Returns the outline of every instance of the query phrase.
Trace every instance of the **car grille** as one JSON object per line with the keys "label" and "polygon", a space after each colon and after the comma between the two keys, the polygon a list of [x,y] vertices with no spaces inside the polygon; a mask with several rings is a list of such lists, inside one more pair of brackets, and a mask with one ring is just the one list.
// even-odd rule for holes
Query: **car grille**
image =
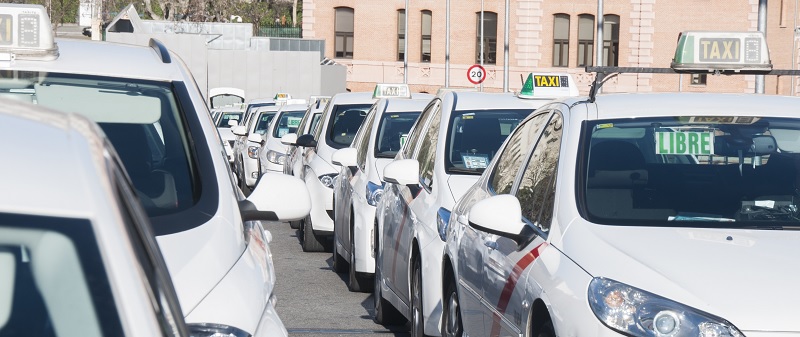
{"label": "car grille", "polygon": [[231,140],[227,141],[231,144],[229,144],[231,148],[234,148],[235,144],[235,140]]}

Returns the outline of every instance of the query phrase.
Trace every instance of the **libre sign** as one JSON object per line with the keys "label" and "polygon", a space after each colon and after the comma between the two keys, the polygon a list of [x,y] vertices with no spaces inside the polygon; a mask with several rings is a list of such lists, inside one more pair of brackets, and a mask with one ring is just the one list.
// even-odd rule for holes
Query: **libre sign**
{"label": "libre sign", "polygon": [[686,155],[711,155],[714,147],[714,137],[713,133],[707,132],[656,132],[656,150],[657,154]]}

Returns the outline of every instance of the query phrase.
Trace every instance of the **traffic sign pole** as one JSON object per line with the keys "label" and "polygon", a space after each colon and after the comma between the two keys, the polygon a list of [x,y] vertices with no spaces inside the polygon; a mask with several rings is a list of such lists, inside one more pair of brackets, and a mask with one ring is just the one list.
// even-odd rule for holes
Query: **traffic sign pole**
{"label": "traffic sign pole", "polygon": [[476,86],[481,84],[485,80],[486,74],[485,68],[479,64],[476,64],[467,69],[467,77],[470,82]]}

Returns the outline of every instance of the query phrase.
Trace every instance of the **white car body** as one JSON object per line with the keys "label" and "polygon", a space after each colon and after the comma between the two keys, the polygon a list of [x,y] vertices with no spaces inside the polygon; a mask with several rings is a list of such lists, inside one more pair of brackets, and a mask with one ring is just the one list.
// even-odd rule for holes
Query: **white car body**
{"label": "white car body", "polygon": [[[237,136],[232,133],[233,128],[241,124],[244,117],[244,110],[239,107],[224,107],[218,109],[214,122],[217,127],[219,135],[223,142],[227,157],[230,163],[234,162],[233,150],[236,145]],[[235,122],[235,126],[231,125]]]}
{"label": "white car body", "polygon": [[[254,109],[245,124],[235,128],[231,131],[236,138],[233,149],[233,167],[234,173],[237,177],[240,187],[245,191],[253,188],[262,173],[258,155],[262,147],[263,139],[263,135],[268,131],[270,123],[277,113],[281,106],[263,106]],[[239,132],[242,134],[235,134]]]}
{"label": "white car body", "polygon": [[262,173],[270,172],[283,173],[284,163],[286,159],[287,145],[281,143],[281,137],[290,133],[295,133],[303,117],[309,108],[307,104],[288,104],[282,106],[280,110],[273,119],[266,133],[261,135],[264,140],[264,144],[259,152],[259,160]]}
{"label": "white car body", "polygon": [[[448,216],[450,211],[466,190],[478,180],[480,170],[487,165],[513,126],[552,98],[524,99],[508,94],[444,91],[428,105],[413,128],[405,147],[384,170],[384,193],[377,210],[378,238],[375,273],[375,305],[381,308],[391,305],[411,321],[413,335],[440,335],[440,322],[442,314],[441,261],[445,244],[438,231],[437,223]],[[413,281],[418,266],[420,274],[418,282]],[[406,178],[397,181],[398,174]]]}
{"label": "white car body", "polygon": [[351,291],[371,291],[373,284],[372,276],[375,269],[374,247],[377,221],[375,215],[376,206],[382,192],[382,179],[384,167],[393,160],[417,118],[433,96],[418,94],[416,99],[396,98],[382,98],[372,106],[365,121],[354,140],[351,148],[345,148],[334,153],[333,160],[336,165],[336,153],[344,154],[349,163],[342,167],[334,188],[334,268],[338,272],[349,272],[348,286]]}
{"label": "white car body", "polygon": [[[299,181],[276,175],[264,178],[247,200],[234,185],[232,173],[206,103],[183,62],[156,40],[151,40],[149,47],[64,39],[57,41],[57,58],[29,59],[18,55],[4,70],[8,76],[0,80],[22,90],[3,94],[60,110],[80,113],[99,123],[119,154],[147,211],[188,323],[208,323],[233,327],[254,336],[283,335],[287,333],[271,302],[274,272],[271,268],[271,260],[258,241],[262,231],[260,220],[276,219],[284,221],[303,217],[310,208],[308,196]],[[135,123],[141,126],[137,140],[115,130],[136,130]],[[268,189],[285,189],[280,198],[269,196]],[[160,196],[150,196],[151,185],[162,190]],[[42,27],[41,37],[51,35],[50,27]],[[21,74],[41,74],[42,78],[17,77]],[[60,78],[59,85],[39,85]],[[177,125],[186,126],[185,133],[178,131]],[[166,152],[173,154],[168,162],[164,160]],[[39,22],[50,22],[46,15]],[[81,79],[80,85],[70,84]],[[105,85],[101,91],[96,85]]]}
{"label": "white car body", "polygon": [[215,109],[224,107],[244,104],[245,100],[245,91],[242,89],[230,87],[218,87],[209,89],[209,109]]}
{"label": "white car body", "polygon": [[[327,97],[327,99],[317,99],[310,105],[308,111],[301,122],[295,135],[295,138],[302,135],[314,133],[318,125],[327,103],[331,97]],[[303,158],[309,150],[308,148],[301,148],[295,145],[287,144],[287,156],[284,165],[284,173],[303,179],[302,173],[303,162]]]}
{"label": "white car body", "polygon": [[[799,98],[764,94],[600,94],[592,104],[584,98],[564,99],[541,108],[529,121],[544,117],[547,129],[519,131],[522,142],[507,142],[504,149],[515,143],[525,156],[515,165],[506,165],[501,153],[455,208],[446,229],[447,253],[444,262],[444,289],[458,289],[453,301],[460,310],[448,315],[463,323],[464,335],[652,336],[654,331],[627,331],[629,320],[605,319],[604,305],[622,305],[635,323],[660,317],[667,322],[678,322],[676,336],[701,335],[698,329],[720,336],[800,336],[800,322],[791,314],[800,297],[794,287],[800,280],[796,264],[800,234],[795,228],[796,220],[749,220],[748,215],[775,210],[783,193],[794,204],[797,162],[800,121],[793,107],[800,104]],[[657,131],[670,134],[691,130],[680,123],[715,132],[712,152],[721,159],[712,165],[711,156],[682,161],[653,149]],[[750,133],[752,149],[759,148],[754,139],[778,141],[766,154],[743,155],[752,164],[727,163],[737,153],[724,154],[732,139]],[[540,198],[521,187],[528,177],[550,177]],[[735,213],[714,217],[709,210],[723,207]],[[628,160],[637,156],[646,158],[635,167],[629,167]],[[684,213],[687,207],[704,214],[705,218]],[[637,198],[633,193],[640,185],[644,193]],[[763,208],[746,206],[752,199]],[[539,213],[537,220],[523,215]],[[628,126],[639,122],[642,130]],[[510,194],[496,195],[495,188]],[[605,157],[610,166],[599,164]],[[507,177],[495,183],[494,177]]]}
{"label": "white car body", "polygon": [[[49,335],[189,336],[173,286],[148,222],[117,156],[97,125],[79,115],[62,113],[20,102],[0,98],[0,140],[8,144],[23,138],[30,139],[29,145],[46,147],[52,152],[45,156],[21,146],[5,146],[0,149],[0,157],[15,158],[20,165],[3,165],[0,180],[4,192],[0,194],[0,293],[5,294],[0,299],[0,333],[12,335],[44,334]],[[58,162],[58,170],[52,170],[53,159]]]}

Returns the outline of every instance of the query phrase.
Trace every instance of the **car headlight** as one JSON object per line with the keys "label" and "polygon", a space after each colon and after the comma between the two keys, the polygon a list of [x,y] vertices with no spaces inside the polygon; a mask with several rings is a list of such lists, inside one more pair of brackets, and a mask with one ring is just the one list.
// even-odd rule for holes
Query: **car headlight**
{"label": "car headlight", "polygon": [[260,148],[260,146],[248,146],[248,156],[252,159],[257,159],[258,157],[258,152]]}
{"label": "car headlight", "polygon": [[439,236],[442,241],[446,241],[448,224],[449,224],[451,212],[444,208],[440,208],[437,212],[437,224]]}
{"label": "car headlight", "polygon": [[330,173],[332,174],[327,174],[319,176],[318,178],[323,185],[328,188],[333,188],[335,181],[335,179],[338,174],[339,173]]}
{"label": "car headlight", "polygon": [[276,164],[283,165],[285,161],[285,154],[276,151],[268,150],[266,156],[268,161]]}
{"label": "car headlight", "polygon": [[368,181],[366,189],[366,199],[369,205],[373,206],[377,206],[378,203],[382,197],[383,193],[383,187]]}
{"label": "car headlight", "polygon": [[208,323],[191,323],[187,325],[190,337],[252,337],[249,333],[235,327],[220,324]]}
{"label": "car headlight", "polygon": [[589,303],[596,317],[608,327],[621,333],[634,336],[678,337],[686,336],[715,337],[742,337],[743,335],[735,326],[721,318],[656,295],[613,280],[595,277],[590,283],[588,291]]}

